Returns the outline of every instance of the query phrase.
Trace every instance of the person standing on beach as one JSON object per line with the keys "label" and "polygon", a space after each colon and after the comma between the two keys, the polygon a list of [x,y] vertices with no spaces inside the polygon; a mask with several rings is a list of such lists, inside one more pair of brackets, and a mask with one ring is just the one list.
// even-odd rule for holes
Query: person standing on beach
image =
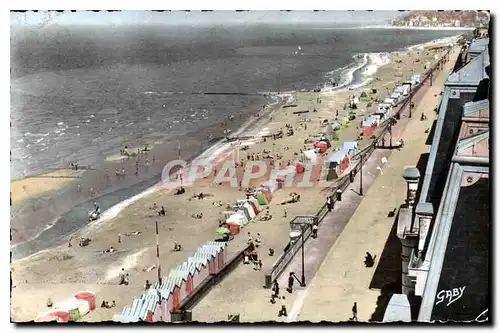
{"label": "person standing on beach", "polygon": [[284,218],[287,218],[287,210],[288,209],[284,208]]}
{"label": "person standing on beach", "polygon": [[118,235],[118,243],[121,243],[121,238],[122,240],[120,232]]}
{"label": "person standing on beach", "polygon": [[121,285],[125,283],[125,273],[124,268],[122,268],[120,273],[119,276],[119,285]]}

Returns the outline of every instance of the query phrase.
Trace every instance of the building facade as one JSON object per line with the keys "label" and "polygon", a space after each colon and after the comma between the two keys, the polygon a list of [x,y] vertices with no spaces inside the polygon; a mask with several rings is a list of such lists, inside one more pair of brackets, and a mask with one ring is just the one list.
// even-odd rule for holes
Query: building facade
{"label": "building facade", "polygon": [[471,42],[462,52],[453,71],[446,80],[436,122],[431,132],[432,142],[425,169],[407,168],[402,174],[408,184],[406,202],[399,210],[397,235],[402,245],[402,281],[401,294],[394,295],[386,310],[385,320],[390,321],[488,321],[488,312],[490,301],[489,259],[490,235],[490,199],[489,154],[490,72],[491,74],[489,40],[483,38]]}

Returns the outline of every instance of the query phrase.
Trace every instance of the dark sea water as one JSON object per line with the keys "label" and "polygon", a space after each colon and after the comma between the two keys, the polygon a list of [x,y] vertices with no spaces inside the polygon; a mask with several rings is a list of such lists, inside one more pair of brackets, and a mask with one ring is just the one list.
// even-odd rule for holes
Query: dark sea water
{"label": "dark sea water", "polygon": [[[202,140],[208,135],[221,136],[223,127],[216,125],[230,114],[243,115],[234,127],[271,100],[256,93],[316,88],[328,81],[347,83],[356,78],[351,69],[359,65],[362,53],[389,52],[440,38],[458,35],[463,31],[400,30],[390,29],[325,29],[315,26],[245,26],[197,28],[151,26],[119,28],[99,27],[48,28],[32,32],[15,31],[11,38],[11,178],[44,172],[59,167],[66,167],[73,161],[99,169],[107,167],[114,172],[114,166],[104,163],[105,157],[115,153],[126,144],[133,146],[145,142],[156,142],[158,165],[137,177],[128,177],[126,181],[105,183],[102,173],[89,173],[83,185],[94,187],[102,211],[158,182],[161,165],[176,155],[175,139],[181,137],[182,150],[190,156],[204,148]],[[89,198],[68,189],[59,191],[48,198],[34,199],[11,211],[11,226],[19,232],[13,235],[14,257],[21,257],[60,243],[64,236],[85,225]],[[195,95],[201,92],[243,93],[256,95]]]}
{"label": "dark sea water", "polygon": [[[203,126],[209,126],[231,113],[244,113],[253,108],[259,108],[265,101],[259,96],[168,95],[163,92],[243,92],[248,93],[317,87],[324,82],[327,73],[353,63],[355,53],[387,52],[434,39],[459,34],[455,31],[422,31],[379,29],[322,30],[312,26],[272,26],[262,27],[248,26],[225,28],[176,28],[168,27],[101,28],[92,30],[84,27],[64,28],[51,28],[27,35],[18,32],[12,37],[11,72],[11,146],[12,152],[11,177],[15,178],[45,171],[51,168],[65,166],[76,159],[83,165],[98,163],[100,157],[113,153],[126,142],[133,143],[146,138],[161,139],[167,136],[194,131]],[[338,81],[343,71],[331,72],[329,78]]]}

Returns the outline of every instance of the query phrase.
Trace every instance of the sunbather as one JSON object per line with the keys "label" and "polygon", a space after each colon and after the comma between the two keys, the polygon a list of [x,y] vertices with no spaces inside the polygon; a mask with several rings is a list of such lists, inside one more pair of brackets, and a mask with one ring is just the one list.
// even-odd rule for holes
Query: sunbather
{"label": "sunbather", "polygon": [[177,252],[181,251],[182,250],[182,246],[175,241],[174,242],[174,251]]}

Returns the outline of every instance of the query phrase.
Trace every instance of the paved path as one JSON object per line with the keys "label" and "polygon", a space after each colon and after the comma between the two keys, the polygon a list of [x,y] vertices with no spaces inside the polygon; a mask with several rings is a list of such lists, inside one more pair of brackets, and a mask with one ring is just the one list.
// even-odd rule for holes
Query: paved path
{"label": "paved path", "polygon": [[[402,124],[397,131],[393,131],[393,138],[403,135],[405,142],[405,148],[392,154],[383,169],[383,173],[374,180],[375,169],[382,156],[388,156],[387,151],[376,150],[364,168],[363,178],[366,184],[374,183],[370,190],[365,190],[365,195],[362,199],[349,189],[342,201],[320,226],[318,239],[306,242],[306,280],[311,281],[304,289],[298,288],[296,301],[292,306],[287,321],[307,320],[316,321],[326,320],[331,321],[346,321],[351,315],[352,302],[358,302],[358,317],[360,321],[369,320],[375,311],[380,290],[368,288],[394,221],[387,216],[388,212],[403,203],[407,185],[401,175],[406,166],[415,166],[421,154],[427,152],[425,129],[430,128],[434,117],[433,110],[439,100],[433,95],[441,90],[446,76],[445,72],[451,70],[452,62],[445,64],[445,71],[440,73],[431,87],[423,87],[415,97],[417,107],[411,120],[406,119],[407,125],[405,131],[401,133],[406,124]],[[367,250],[377,255],[375,268],[365,268],[363,264],[364,255]],[[289,265],[289,270],[300,272],[300,255]],[[420,113],[426,113],[429,119],[425,121],[419,121]],[[326,258],[315,275],[317,268],[326,255]],[[358,184],[359,180],[355,180],[353,185]],[[326,253],[332,244],[330,251]]]}

